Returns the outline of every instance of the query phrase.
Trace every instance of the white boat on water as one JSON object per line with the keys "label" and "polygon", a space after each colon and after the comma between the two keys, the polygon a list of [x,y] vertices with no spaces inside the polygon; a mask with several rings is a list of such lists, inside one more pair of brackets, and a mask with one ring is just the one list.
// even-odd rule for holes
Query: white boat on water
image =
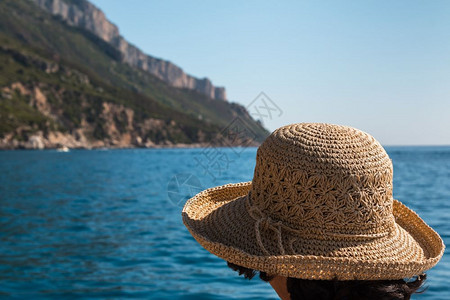
{"label": "white boat on water", "polygon": [[56,149],[57,152],[69,152],[70,150],[67,146],[63,146],[61,147]]}

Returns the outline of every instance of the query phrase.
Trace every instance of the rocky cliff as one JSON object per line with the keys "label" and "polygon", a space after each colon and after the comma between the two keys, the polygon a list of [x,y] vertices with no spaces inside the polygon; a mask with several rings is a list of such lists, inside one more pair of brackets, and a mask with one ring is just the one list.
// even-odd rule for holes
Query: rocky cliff
{"label": "rocky cliff", "polygon": [[[124,41],[119,35],[116,27],[104,19],[104,15],[96,9],[86,16],[80,15],[82,5],[91,5],[83,0],[43,1],[41,5],[60,5],[59,10],[82,26],[73,26],[66,20],[36,6],[34,0],[0,0],[0,149],[40,148],[155,147],[192,146],[244,146],[257,145],[269,134],[260,123],[254,120],[241,104],[217,100],[196,90],[213,90],[211,83],[206,80],[191,79],[194,89],[178,88],[157,76],[140,68],[134,67],[123,58],[127,56],[111,43],[115,38]],[[158,68],[166,68],[165,76],[188,76],[169,62],[159,61]],[[133,49],[141,55],[136,48],[129,46],[127,50]],[[147,59],[147,63],[153,62],[151,57]]]}
{"label": "rocky cliff", "polygon": [[[0,46],[0,69],[8,75],[7,79],[0,75],[0,149],[37,149],[67,147],[72,148],[114,148],[141,147],[206,146],[212,143],[220,128],[214,125],[204,124],[178,112],[162,107],[150,99],[125,91],[118,90],[102,83],[71,67],[21,50]],[[127,95],[134,100],[122,101]],[[255,141],[247,141],[248,145],[256,145]]]}
{"label": "rocky cliff", "polygon": [[59,16],[70,25],[79,27],[89,31],[94,34],[120,51],[121,55],[121,60],[129,65],[150,73],[174,87],[194,90],[206,95],[213,99],[226,100],[226,93],[224,87],[215,87],[208,78],[199,79],[187,74],[179,67],[167,61],[150,56],[144,53],[139,49],[125,40],[120,34],[117,26],[108,21],[103,12],[90,3],[84,0],[30,0],[41,8],[55,15]]}

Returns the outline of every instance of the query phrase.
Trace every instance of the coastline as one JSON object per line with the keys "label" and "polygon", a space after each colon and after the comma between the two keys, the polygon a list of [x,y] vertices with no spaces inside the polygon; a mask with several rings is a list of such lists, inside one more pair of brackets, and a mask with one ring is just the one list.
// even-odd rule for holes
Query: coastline
{"label": "coastline", "polygon": [[[42,147],[24,146],[23,144],[15,145],[0,145],[0,151],[5,151],[18,150],[16,151],[25,150],[56,150],[60,149],[77,150],[94,150],[105,149],[109,150],[120,149],[172,149],[170,148],[179,149],[202,148],[211,147],[210,143],[198,143],[190,144],[179,143],[175,144],[157,144],[150,146],[146,146],[126,145],[128,146],[122,145],[96,146],[86,146],[70,147],[64,146]],[[223,147],[225,146],[211,146],[213,147]]]}
{"label": "coastline", "polygon": [[173,149],[209,148],[248,147],[257,147],[261,144],[253,140],[249,142],[236,143],[218,142],[216,141],[196,143],[174,143],[167,141],[157,144],[149,142],[145,143],[125,143],[122,141],[96,141],[92,142],[84,140],[82,141],[63,141],[53,142],[46,139],[43,139],[39,136],[32,136],[26,141],[0,139],[0,151],[15,150],[61,150],[64,152],[71,150],[78,150],[119,149]]}

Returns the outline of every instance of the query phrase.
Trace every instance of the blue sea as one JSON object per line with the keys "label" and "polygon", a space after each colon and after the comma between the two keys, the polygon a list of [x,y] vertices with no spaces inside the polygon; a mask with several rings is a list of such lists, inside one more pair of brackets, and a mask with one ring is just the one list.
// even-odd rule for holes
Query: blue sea
{"label": "blue sea", "polygon": [[[37,151],[0,151],[0,298],[35,299],[67,299],[71,298],[104,299],[277,299],[276,295],[268,284],[256,279],[249,281],[239,277],[227,267],[225,262],[209,253],[196,243],[182,223],[181,210],[186,199],[205,188],[227,183],[251,180],[255,162],[256,148],[205,148],[197,149],[74,150],[64,153],[53,150]],[[394,196],[413,209],[444,238],[448,250],[450,241],[450,147],[386,147],[394,165]],[[450,299],[450,256],[447,250],[441,262],[428,273],[427,291],[414,299]]]}

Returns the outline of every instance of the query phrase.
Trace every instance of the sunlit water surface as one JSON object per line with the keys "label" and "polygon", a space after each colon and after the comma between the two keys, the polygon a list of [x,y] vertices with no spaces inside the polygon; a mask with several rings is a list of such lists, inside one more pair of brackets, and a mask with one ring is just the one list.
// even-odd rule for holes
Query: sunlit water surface
{"label": "sunlit water surface", "polygon": [[[225,262],[210,254],[196,243],[182,223],[181,207],[189,196],[207,187],[233,182],[247,181],[252,179],[256,148],[219,149],[88,150],[76,150],[65,153],[53,151],[0,151],[0,297],[36,299],[43,298],[82,298],[118,299],[129,298],[154,299],[275,299],[276,295],[267,284],[257,279],[249,281],[239,277],[227,267]],[[450,147],[386,147],[394,165],[394,196],[419,213],[424,220],[440,233],[448,247],[450,240]],[[416,299],[450,299],[450,259],[447,250],[442,261],[429,272],[428,290]]]}

